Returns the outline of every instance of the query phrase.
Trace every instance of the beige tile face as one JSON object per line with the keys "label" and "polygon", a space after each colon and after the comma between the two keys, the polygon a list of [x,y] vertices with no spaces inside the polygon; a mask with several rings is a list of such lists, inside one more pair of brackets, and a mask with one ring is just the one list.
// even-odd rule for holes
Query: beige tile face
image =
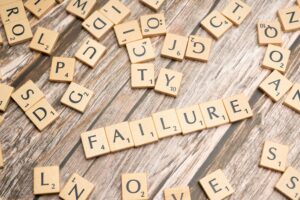
{"label": "beige tile face", "polygon": [[55,46],[57,40],[59,36],[59,33],[55,31],[50,30],[42,27],[39,27],[34,35],[34,36],[30,44],[30,48],[37,51],[50,55],[51,55],[52,52]]}
{"label": "beige tile face", "polygon": [[234,193],[234,190],[227,179],[221,169],[218,170],[210,174],[203,178],[199,181],[202,187],[209,198],[210,199],[217,200],[221,200],[229,196]]}
{"label": "beige tile face", "polygon": [[82,19],[84,19],[91,13],[93,8],[96,4],[96,0],[85,0],[81,1],[75,0],[71,0],[67,7],[66,8],[67,11],[72,14]]}
{"label": "beige tile face", "polygon": [[298,200],[299,199],[300,191],[300,186],[299,182],[300,178],[300,172],[295,169],[291,167],[288,167],[287,169],[281,177],[280,179],[277,183],[275,187],[275,188],[287,197],[294,200]]}
{"label": "beige tile face", "polygon": [[134,173],[130,174],[122,174],[122,200],[147,200],[148,198],[147,179],[147,174],[143,173]]}
{"label": "beige tile face", "polygon": [[101,13],[103,14],[111,21],[115,24],[119,24],[120,23],[126,18],[129,16],[131,11],[121,2],[118,0],[109,0],[100,10]]}
{"label": "beige tile face", "polygon": [[0,10],[1,20],[4,25],[8,23],[19,21],[24,19],[25,17],[27,20],[26,12],[24,8],[23,2],[21,1],[17,1],[10,3],[6,4],[2,4],[0,7]]}
{"label": "beige tile face", "polygon": [[76,51],[75,57],[82,62],[90,67],[94,68],[97,64],[98,62],[105,53],[106,51],[106,47],[96,41],[91,39],[87,39],[82,45],[77,52]]}
{"label": "beige tile face", "polygon": [[183,74],[179,72],[173,70],[165,69],[167,68],[162,68],[157,79],[155,87],[155,91],[166,94],[171,96],[176,97],[179,91]]}
{"label": "beige tile face", "polygon": [[110,151],[104,128],[100,128],[91,131],[85,132],[81,134],[81,139],[85,154],[85,156],[87,159],[96,157],[109,153]]}
{"label": "beige tile face", "polygon": [[263,90],[272,100],[276,102],[277,101],[292,87],[292,82],[291,82],[284,76],[277,71],[275,69],[259,86],[259,88]]}
{"label": "beige tile face", "polygon": [[50,71],[50,80],[56,82],[71,82],[73,79],[75,68],[75,60],[74,58],[58,57],[53,57],[52,59],[52,63]]}
{"label": "beige tile face", "polygon": [[179,187],[175,188],[169,188],[164,190],[164,194],[165,200],[191,200],[190,190],[189,187]]}
{"label": "beige tile face", "polygon": [[186,58],[194,60],[206,62],[208,61],[211,49],[212,40],[209,38],[200,37],[195,35],[190,35],[189,38],[187,47],[185,55],[185,59]]}
{"label": "beige tile face", "polygon": [[135,20],[127,22],[114,26],[114,30],[118,41],[118,44],[121,46],[127,44],[127,43],[142,39],[144,39],[143,38],[139,24],[137,20]]}
{"label": "beige tile face", "polygon": [[89,102],[90,101],[94,94],[94,92],[80,85],[73,82],[69,85],[69,87],[63,96],[61,100],[61,103],[82,113],[84,112]]}
{"label": "beige tile face", "polygon": [[106,127],[105,126],[105,130],[109,145],[111,152],[114,152],[130,148],[134,147],[134,144],[130,129],[128,122],[123,122],[118,124],[117,124]]}
{"label": "beige tile face", "polygon": [[299,114],[300,112],[300,85],[299,83],[295,83],[290,91],[287,96],[284,102],[284,106],[285,105],[298,112]]}
{"label": "beige tile face", "polygon": [[145,62],[156,59],[155,58],[155,55],[154,50],[152,46],[151,41],[149,38],[145,38],[147,39],[144,39],[136,41],[126,44],[127,49],[130,60],[132,64]]}
{"label": "beige tile face", "polygon": [[27,41],[31,39],[33,35],[31,29],[29,22],[26,18],[25,20],[20,20],[5,24],[4,27],[6,35],[9,45],[14,45],[19,44],[23,42]]}
{"label": "beige tile face", "polygon": [[156,11],[160,9],[160,8],[164,2],[166,0],[140,0],[140,2],[152,9]]}
{"label": "beige tile face", "polygon": [[221,125],[229,123],[229,119],[228,117],[224,106],[222,100],[213,100],[215,101],[211,101],[200,104],[200,109],[204,119],[204,121],[208,129],[209,128],[216,127]]}
{"label": "beige tile face", "polygon": [[34,170],[34,180],[33,193],[36,195],[46,194],[50,194],[59,193],[60,190],[59,179],[60,181],[59,168],[58,166],[49,166],[47,167],[35,167]]}
{"label": "beige tile face", "polygon": [[251,7],[247,5],[247,4],[240,0],[231,0],[222,12],[222,14],[226,17],[232,22],[236,25],[240,25],[244,20],[250,13],[251,11]]}
{"label": "beige tile face", "polygon": [[264,57],[263,64],[262,62],[262,67],[269,69],[274,69],[283,73],[286,71],[287,66],[290,54],[290,50],[277,46],[269,44]]}
{"label": "beige tile face", "polygon": [[167,34],[165,38],[163,46],[161,51],[161,55],[165,57],[181,61],[183,60],[185,54],[188,41],[188,38],[183,36],[167,33]]}
{"label": "beige tile face", "polygon": [[28,10],[38,18],[40,18],[45,14],[53,7],[56,5],[56,1],[54,0],[38,0],[40,1],[34,0],[27,0],[25,4],[24,5],[26,8]]}
{"label": "beige tile face", "polygon": [[132,136],[136,147],[147,144],[152,143],[158,141],[158,137],[157,134],[152,117],[147,117],[149,118],[146,118],[130,122],[129,123]]}
{"label": "beige tile face", "polygon": [[11,96],[15,102],[20,106],[23,111],[27,111],[30,108],[41,99],[45,96],[44,95],[42,91],[30,80],[29,80],[12,94],[12,96]]}
{"label": "beige tile face", "polygon": [[158,14],[144,15],[140,17],[141,27],[142,32],[143,36],[147,37],[152,36],[165,35],[167,31],[166,27],[166,23],[164,13],[162,13]]}
{"label": "beige tile face", "polygon": [[[70,177],[70,178],[59,194],[59,197],[65,200],[87,200],[91,194],[94,189],[94,184],[93,184],[87,180],[75,173]],[[76,192],[77,190],[77,194]]]}
{"label": "beige tile face", "polygon": [[297,0],[297,3],[300,7],[300,0]]}
{"label": "beige tile face", "polygon": [[279,19],[284,31],[288,32],[291,31],[295,31],[300,29],[300,7],[298,6],[293,6],[293,7],[281,9],[278,10],[278,15]]}
{"label": "beige tile face", "polygon": [[244,94],[241,94],[233,96],[223,99],[223,103],[224,105],[229,118],[230,122],[235,122],[244,119],[249,118],[253,116],[253,113],[248,101],[248,99]]}
{"label": "beige tile face", "polygon": [[180,125],[177,117],[176,110],[174,109],[169,109],[171,110],[167,110],[160,112],[152,114],[152,116],[156,129],[158,136],[159,139],[175,135],[182,133]]}
{"label": "beige tile face", "polygon": [[278,21],[276,20],[274,21],[260,21],[257,23],[257,27],[258,41],[259,45],[265,45],[270,44],[281,45],[282,41],[282,33],[280,25]]}
{"label": "beige tile face", "polygon": [[131,84],[132,88],[153,88],[154,86],[155,79],[154,78],[154,65],[151,63],[144,63],[142,64],[132,64],[131,67]]}
{"label": "beige tile face", "polygon": [[1,90],[0,97],[0,111],[6,111],[8,105],[12,94],[14,90],[14,88],[10,86],[3,84],[0,83],[0,92]]}

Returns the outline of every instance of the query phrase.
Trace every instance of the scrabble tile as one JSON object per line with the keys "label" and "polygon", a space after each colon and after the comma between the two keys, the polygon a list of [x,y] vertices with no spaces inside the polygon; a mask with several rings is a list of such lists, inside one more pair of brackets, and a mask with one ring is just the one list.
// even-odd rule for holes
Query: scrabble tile
{"label": "scrabble tile", "polygon": [[174,188],[169,188],[164,190],[164,194],[165,200],[191,200],[190,190],[189,187],[178,187]]}
{"label": "scrabble tile", "polygon": [[136,147],[151,143],[158,141],[158,138],[157,134],[152,117],[147,117],[149,118],[146,118],[130,122],[129,121],[130,128],[132,135],[134,143]]}
{"label": "scrabble tile", "polygon": [[109,0],[100,10],[101,13],[103,14],[111,21],[115,24],[118,24],[122,22],[125,18],[129,16],[131,11],[121,2],[118,0]]}
{"label": "scrabble tile", "polygon": [[10,86],[3,84],[0,83],[0,92],[1,90],[0,97],[0,111],[6,111],[8,105],[12,94],[14,90],[14,88]]}
{"label": "scrabble tile", "polygon": [[185,55],[185,59],[186,58],[194,60],[206,62],[208,61],[211,49],[212,40],[209,38],[200,37],[195,35],[190,35],[189,38],[187,47]]}
{"label": "scrabble tile", "polygon": [[105,126],[105,130],[109,145],[111,152],[114,152],[134,147],[134,144],[132,136],[128,122],[124,122],[117,124],[106,127]]}
{"label": "scrabble tile", "polygon": [[300,0],[297,0],[297,3],[299,7],[300,5]]}
{"label": "scrabble tile", "polygon": [[160,9],[160,8],[164,2],[166,0],[140,0],[140,2],[152,9],[156,11]]}
{"label": "scrabble tile", "polygon": [[44,97],[43,99],[38,102],[28,110],[26,112],[27,117],[34,123],[37,128],[41,131],[57,119],[59,115],[58,114],[54,109],[47,101]]}
{"label": "scrabble tile", "polygon": [[87,180],[75,173],[69,178],[69,179],[65,186],[64,187],[59,194],[59,197],[65,200],[87,200],[91,194],[94,189],[94,184],[93,184]]}
{"label": "scrabble tile", "polygon": [[291,82],[284,76],[277,71],[275,69],[259,86],[259,88],[263,90],[272,100],[276,102],[277,101],[292,87],[292,82]]}
{"label": "scrabble tile", "polygon": [[61,103],[82,113],[84,112],[89,102],[94,94],[94,92],[80,85],[73,82],[69,85],[69,86],[67,90],[64,94],[61,100]]}
{"label": "scrabble tile", "polygon": [[227,179],[222,170],[219,169],[214,172],[210,174],[203,178],[199,181],[202,187],[209,198],[210,199],[216,200],[220,200],[225,198],[229,196],[233,193],[234,193],[234,190]]}
{"label": "scrabble tile", "polygon": [[71,0],[67,7],[66,8],[67,12],[82,19],[86,19],[90,13],[91,13],[93,9],[96,4],[96,0]]}
{"label": "scrabble tile", "polygon": [[147,174],[143,173],[132,173],[130,174],[122,174],[122,200],[148,200],[147,178]]}
{"label": "scrabble tile", "polygon": [[82,23],[82,26],[93,36],[98,40],[108,32],[113,27],[113,23],[102,14],[98,11],[95,11]]}
{"label": "scrabble tile", "polygon": [[206,123],[207,128],[211,128],[219,126],[225,124],[229,123],[229,119],[226,112],[225,108],[221,99],[217,100],[216,100],[203,103],[200,104],[200,109],[202,113],[204,119],[205,125]]}
{"label": "scrabble tile", "polygon": [[81,139],[83,146],[85,154],[85,156],[87,159],[96,157],[109,153],[110,151],[104,128],[101,128],[86,132],[85,132],[81,134]]}
{"label": "scrabble tile", "polygon": [[77,52],[76,51],[75,57],[82,62],[92,68],[94,68],[97,64],[101,57],[105,54],[106,50],[106,47],[96,41],[91,39],[87,39],[82,45]]}
{"label": "scrabble tile", "polygon": [[264,167],[278,171],[283,172],[285,171],[287,164],[287,160],[289,148],[288,146],[276,143],[270,141],[266,141],[264,144],[264,146],[260,162],[260,166],[263,167]]}
{"label": "scrabble tile", "polygon": [[277,46],[269,44],[266,52],[264,58],[262,65],[263,68],[272,69],[274,69],[280,72],[284,73],[286,70],[287,65],[290,54],[290,50]]}
{"label": "scrabble tile", "polygon": [[214,10],[202,21],[201,22],[201,26],[212,35],[215,39],[219,39],[222,35],[232,27],[232,23],[226,18],[218,11]]}
{"label": "scrabble tile", "polygon": [[233,96],[223,99],[223,103],[227,112],[230,122],[235,122],[244,119],[249,118],[253,116],[253,113],[248,101],[248,98],[243,94],[240,94]]}
{"label": "scrabble tile", "polygon": [[185,134],[191,133],[193,132],[202,130],[206,128],[202,114],[198,105],[195,105],[185,108],[178,109],[176,110],[178,119],[182,130],[182,133]]}
{"label": "scrabble tile", "polygon": [[118,41],[118,44],[121,46],[130,42],[132,42],[138,40],[143,39],[143,38],[139,24],[137,20],[135,20],[127,22],[114,26],[114,30]]}
{"label": "scrabble tile", "polygon": [[59,181],[60,179],[59,170],[59,166],[49,166],[45,167],[35,167],[34,170],[34,180],[33,193],[36,195],[46,194],[50,194],[59,193],[60,189]]}
{"label": "scrabble tile", "polygon": [[56,82],[71,82],[73,79],[75,67],[75,60],[74,58],[60,57],[53,57],[50,71],[50,80]]}
{"label": "scrabble tile", "polygon": [[265,45],[270,44],[281,45],[282,41],[282,33],[279,22],[276,20],[274,21],[259,21],[257,24],[258,37],[258,41],[259,45]]}
{"label": "scrabble tile", "polygon": [[166,94],[171,96],[176,97],[179,91],[180,86],[183,74],[179,72],[172,70],[167,69],[165,68],[161,68],[159,75],[157,79],[155,87],[155,91]]}
{"label": "scrabble tile", "polygon": [[300,85],[299,83],[295,83],[285,99],[283,104],[298,112],[299,114],[300,112]]}
{"label": "scrabble tile", "polygon": [[30,40],[33,36],[29,22],[27,19],[22,20],[16,21],[6,24],[5,24],[4,28],[9,45],[16,45],[26,41]]}
{"label": "scrabble tile", "polygon": [[159,112],[152,114],[152,116],[156,129],[158,136],[158,138],[163,138],[175,135],[182,133],[182,131],[176,114],[176,110],[174,109],[170,109],[168,110],[167,110]]}
{"label": "scrabble tile", "polygon": [[295,31],[300,29],[300,7],[298,6],[293,6],[293,7],[281,9],[278,10],[278,14],[279,20],[282,26],[283,30],[287,32],[291,31]]}
{"label": "scrabble tile", "polygon": [[168,58],[174,59],[180,61],[182,61],[184,57],[186,50],[188,39],[187,37],[182,36],[169,33],[168,32],[165,38],[163,46],[161,51],[161,55]]}
{"label": "scrabble tile", "polygon": [[8,23],[10,23],[18,21],[25,19],[23,18],[27,19],[26,12],[22,1],[15,1],[13,2],[8,3],[0,5],[0,10],[1,20],[4,25],[5,25]]}
{"label": "scrabble tile", "polygon": [[166,27],[166,23],[164,13],[159,13],[161,14],[156,14],[144,15],[140,17],[141,27],[142,32],[143,36],[148,37],[152,36],[165,35],[167,31]]}
{"label": "scrabble tile", "polygon": [[226,17],[233,23],[236,25],[240,25],[244,20],[250,13],[251,11],[251,7],[247,5],[247,4],[240,0],[233,0],[229,2],[229,3],[222,12],[222,14]]}
{"label": "scrabble tile", "polygon": [[44,97],[44,95],[42,91],[30,80],[29,80],[12,94],[11,96],[16,103],[20,106],[23,111],[26,111],[30,108],[40,100]]}
{"label": "scrabble tile", "polygon": [[34,15],[38,18],[40,18],[45,14],[53,7],[56,5],[56,1],[54,0],[27,0],[25,4],[24,3],[25,8],[31,12]]}
{"label": "scrabble tile", "polygon": [[132,88],[153,88],[154,86],[155,79],[154,78],[154,65],[151,63],[145,63],[141,64],[131,64],[131,84]]}
{"label": "scrabble tile", "polygon": [[300,178],[300,172],[297,170],[291,167],[288,167],[279,180],[276,185],[275,188],[284,195],[290,199],[297,200],[299,199],[300,191],[300,186],[299,182]]}
{"label": "scrabble tile", "polygon": [[136,41],[129,43],[126,44],[127,49],[131,63],[138,63],[150,61],[155,59],[155,55],[154,50],[152,46],[151,41],[149,38],[145,38],[147,39],[144,39]]}

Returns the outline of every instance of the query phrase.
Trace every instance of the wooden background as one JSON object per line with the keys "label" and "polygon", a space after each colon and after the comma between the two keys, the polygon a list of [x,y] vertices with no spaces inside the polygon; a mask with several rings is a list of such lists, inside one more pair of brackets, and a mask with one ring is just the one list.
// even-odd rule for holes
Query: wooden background
{"label": "wooden background", "polygon": [[[29,79],[33,79],[46,95],[47,99],[60,114],[60,118],[42,132],[38,131],[15,103],[11,102],[5,114],[5,121],[0,128],[0,138],[5,159],[5,168],[0,170],[0,197],[4,200],[59,199],[57,195],[38,197],[32,195],[32,175],[34,166],[60,165],[62,188],[72,173],[76,172],[96,185],[90,199],[99,200],[121,200],[121,174],[128,172],[147,172],[150,199],[163,199],[163,189],[183,185],[190,185],[193,200],[207,199],[198,183],[199,179],[219,168],[223,169],[230,182],[236,191],[229,199],[243,200],[254,199],[286,199],[273,189],[281,174],[273,171],[260,168],[258,166],[263,143],[267,139],[290,146],[289,164],[300,170],[300,156],[299,137],[300,119],[299,114],[282,105],[282,101],[274,103],[257,89],[259,84],[271,72],[260,67],[266,48],[257,46],[256,23],[259,19],[275,20],[277,9],[294,5],[292,0],[246,0],[252,7],[252,14],[238,27],[233,27],[218,41],[213,43],[211,58],[208,63],[195,62],[186,60],[179,62],[159,57],[164,37],[151,38],[157,57],[155,61],[157,75],[160,68],[165,67],[182,72],[184,76],[178,98],[168,97],[150,90],[132,90],[130,86],[130,63],[125,49],[118,46],[112,30],[100,42],[108,47],[108,51],[94,70],[78,62],[76,62],[76,82],[96,92],[84,115],[60,104],[60,100],[69,84],[48,82],[51,58],[29,50],[28,43],[11,47],[6,44],[0,50],[0,69],[3,76],[2,82],[18,87]],[[157,143],[112,154],[89,160],[85,159],[79,135],[85,131],[128,120],[134,120],[149,116],[154,112],[161,111],[170,108],[183,107],[236,94],[243,92],[248,96],[255,116],[248,120],[183,136],[176,136],[162,140]],[[227,5],[227,0],[167,0],[160,11],[165,12],[168,32],[189,36],[190,34],[207,35],[199,25],[201,20],[212,10],[221,10]],[[85,38],[92,37],[81,26],[81,21],[66,13],[66,1],[54,8],[40,20],[27,13],[34,32],[39,25],[62,33],[53,55],[62,56],[73,56]],[[284,34],[284,46],[292,51],[286,75],[292,82],[299,81],[300,75],[299,65],[300,47],[299,31]],[[122,0],[133,11],[128,19],[138,19],[142,14],[154,13],[136,0]],[[98,0],[96,9],[102,7],[107,0]],[[1,33],[4,38],[3,27]]]}

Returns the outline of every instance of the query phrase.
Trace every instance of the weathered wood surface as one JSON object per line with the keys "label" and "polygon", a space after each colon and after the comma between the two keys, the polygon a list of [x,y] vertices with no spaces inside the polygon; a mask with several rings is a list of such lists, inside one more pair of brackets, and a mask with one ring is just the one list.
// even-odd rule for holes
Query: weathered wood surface
{"label": "weathered wood surface", "polygon": [[[178,98],[168,97],[150,90],[131,90],[130,85],[130,63],[125,49],[118,47],[113,31],[101,39],[101,43],[108,47],[108,52],[94,70],[77,62],[75,81],[95,91],[95,96],[83,115],[60,104],[60,99],[68,85],[60,83],[52,83],[48,81],[51,58],[28,50],[28,43],[12,47],[5,46],[0,48],[0,65],[3,81],[17,87],[29,79],[35,81],[45,94],[48,100],[60,114],[60,118],[43,132],[39,132],[26,117],[13,101],[5,114],[6,121],[0,128],[0,138],[5,158],[5,167],[0,172],[0,197],[7,200],[58,199],[56,195],[34,197],[32,193],[32,171],[34,166],[59,165],[61,170],[61,188],[72,173],[77,172],[95,184],[96,187],[90,199],[101,200],[112,200],[121,199],[120,175],[125,172],[148,172],[150,199],[163,199],[163,192],[165,188],[183,185],[190,185],[193,200],[207,199],[204,193],[197,183],[200,178],[219,168],[223,169],[236,191],[229,199],[286,199],[273,189],[281,173],[259,168],[258,164],[263,142],[267,139],[290,145],[289,163],[300,170],[299,152],[300,116],[282,104],[282,100],[275,104],[256,88],[271,71],[260,68],[260,65],[266,48],[257,46],[256,23],[258,19],[275,19],[277,9],[293,5],[295,1],[285,0],[276,1],[262,0],[245,1],[252,6],[253,12],[239,27],[232,28],[218,41],[214,42],[211,57],[208,63],[188,61],[177,62],[159,57],[164,37],[158,37],[151,39],[158,55],[155,61],[156,75],[161,67],[166,67],[185,73]],[[243,92],[249,97],[254,111],[254,117],[248,120],[192,134],[164,139],[157,143],[112,154],[90,160],[85,159],[79,135],[85,131],[128,120],[139,119],[168,108],[183,107],[214,99],[230,96]],[[227,0],[167,0],[162,9],[165,13],[169,32],[185,35],[196,34],[207,35],[199,25],[200,21],[211,11],[215,9],[221,10],[227,4]],[[92,37],[81,26],[81,21],[65,13],[66,2],[55,7],[40,21],[28,14],[34,32],[39,25],[59,31],[61,35],[54,54],[72,56],[85,38]],[[284,47],[290,48],[292,52],[286,76],[291,80],[299,82],[300,74],[299,66],[300,44],[299,32],[284,34]],[[131,8],[132,13],[129,19],[137,19],[140,15],[153,12],[135,0],[122,1]],[[107,0],[98,0],[97,8],[101,7]],[[4,38],[3,28],[0,32]]]}

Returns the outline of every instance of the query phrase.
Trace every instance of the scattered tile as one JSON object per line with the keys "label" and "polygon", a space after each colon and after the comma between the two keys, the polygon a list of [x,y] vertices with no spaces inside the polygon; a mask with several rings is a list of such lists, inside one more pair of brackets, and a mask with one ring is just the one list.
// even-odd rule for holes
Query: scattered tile
{"label": "scattered tile", "polygon": [[27,20],[26,12],[22,1],[17,1],[11,2],[11,1],[8,3],[4,3],[0,6],[0,10],[1,20],[4,25],[8,23],[19,21],[24,19],[25,17]]}
{"label": "scattered tile", "polygon": [[158,11],[164,2],[166,0],[154,0],[156,1],[150,0],[140,0],[140,2],[152,9],[156,11]]}
{"label": "scattered tile", "polygon": [[0,82],[0,92],[1,90],[0,97],[0,111],[2,111],[2,112],[6,111],[8,105],[12,94],[14,90],[14,88],[8,85],[4,84],[1,84]]}
{"label": "scattered tile", "polygon": [[109,0],[100,10],[100,12],[104,15],[111,21],[115,24],[119,24],[120,23],[126,18],[130,15],[131,12],[129,8],[126,7],[123,3],[118,0]]}
{"label": "scattered tile", "polygon": [[280,9],[278,10],[278,14],[279,20],[281,24],[284,31],[286,32],[295,31],[300,29],[300,7],[298,6],[292,6],[294,7]]}
{"label": "scattered tile", "polygon": [[141,27],[142,32],[143,36],[148,37],[161,35],[165,35],[167,31],[166,27],[166,23],[164,13],[159,13],[161,14],[156,14],[144,15],[140,17]]}
{"label": "scattered tile", "polygon": [[269,45],[267,44],[281,45],[282,41],[282,33],[279,22],[276,20],[272,21],[259,21],[257,24],[258,37],[258,41],[259,45]]}
{"label": "scattered tile", "polygon": [[132,20],[134,21],[129,21],[124,23],[115,25],[114,28],[115,33],[117,38],[118,44],[121,46],[131,42],[143,39],[143,38],[139,24],[137,20]]}
{"label": "scattered tile", "polygon": [[189,187],[178,187],[174,188],[169,188],[164,190],[164,194],[165,200],[191,200],[190,190]]}
{"label": "scattered tile", "polygon": [[31,39],[33,36],[29,22],[27,18],[23,19],[25,20],[20,20],[5,24],[4,23],[4,27],[6,35],[9,45],[13,46],[14,45],[21,44],[19,43],[25,42]]}
{"label": "scattered tile", "polygon": [[145,38],[147,39],[144,39],[136,41],[129,43],[126,44],[127,49],[128,53],[131,63],[135,64],[136,63],[140,63],[150,61],[155,59],[155,55],[154,50],[152,46],[151,41],[149,38]]}
{"label": "scattered tile", "polygon": [[27,0],[25,4],[24,5],[26,8],[28,10],[34,15],[38,18],[40,18],[45,14],[53,7],[56,5],[56,1],[54,0]]}
{"label": "scattered tile", "polygon": [[168,58],[175,59],[175,60],[182,61],[184,57],[186,51],[188,40],[188,38],[184,36],[177,35],[169,33],[168,32],[165,38],[163,46],[161,51],[161,55]]}
{"label": "scattered tile", "polygon": [[132,88],[154,88],[155,81],[154,76],[154,65],[151,63],[143,63],[141,64],[131,64],[131,84]]}
{"label": "scattered tile", "polygon": [[132,173],[130,174],[122,174],[122,199],[125,200],[147,200],[148,198],[147,179],[147,174],[143,173]]}
{"label": "scattered tile", "polygon": [[299,199],[300,191],[300,184],[298,183],[300,179],[300,172],[295,169],[291,167],[288,167],[286,171],[283,174],[280,179],[277,183],[275,187],[277,190],[287,197],[291,199],[295,200]]}
{"label": "scattered tile", "polygon": [[87,0],[81,1],[75,0],[71,0],[66,8],[67,12],[82,19],[86,19],[90,13],[91,13],[93,9],[96,4],[96,0]]}
{"label": "scattered tile", "polygon": [[74,74],[75,68],[75,60],[74,58],[60,57],[53,57],[52,59],[52,63],[50,71],[50,81],[59,82],[72,82]]}
{"label": "scattered tile", "polygon": [[60,189],[59,181],[60,179],[59,170],[59,166],[48,166],[46,167],[34,167],[33,184],[34,182],[33,191],[34,195],[50,194],[59,193]]}
{"label": "scattered tile", "polygon": [[206,62],[208,61],[211,49],[212,41],[210,38],[201,37],[194,35],[190,35],[189,38],[187,47],[185,55],[185,59],[186,58],[194,60]]}
{"label": "scattered tile", "polygon": [[300,112],[300,85],[299,83],[295,83],[290,91],[287,96],[283,104],[298,112],[299,114]]}
{"label": "scattered tile", "polygon": [[240,0],[233,0],[229,2],[229,3],[222,12],[222,14],[226,17],[233,23],[238,26],[239,25],[243,22],[245,18],[249,15],[251,11],[251,7],[242,1]]}

